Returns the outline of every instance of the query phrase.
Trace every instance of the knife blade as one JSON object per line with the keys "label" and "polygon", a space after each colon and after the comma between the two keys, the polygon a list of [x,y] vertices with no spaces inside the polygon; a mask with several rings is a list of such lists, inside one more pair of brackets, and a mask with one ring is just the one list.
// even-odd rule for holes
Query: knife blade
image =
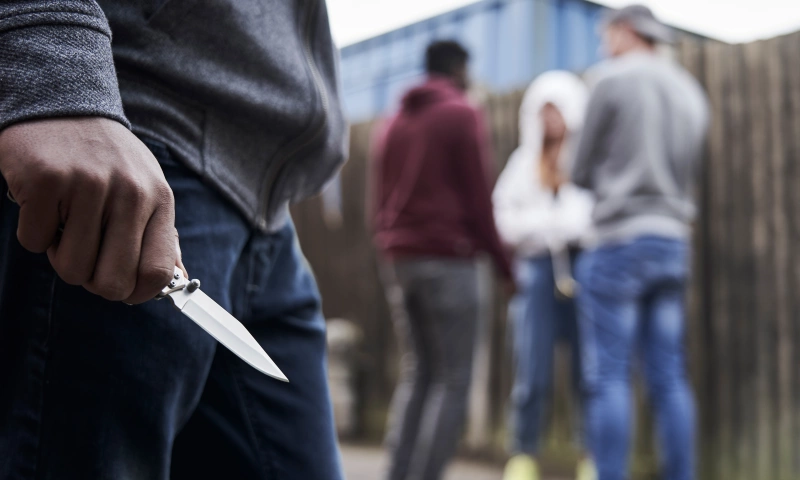
{"label": "knife blade", "polygon": [[254,368],[267,375],[288,383],[288,379],[248,331],[245,326],[207,295],[199,289],[199,280],[186,281],[181,270],[176,267],[173,281],[161,291],[156,299],[169,298],[175,307],[237,356]]}

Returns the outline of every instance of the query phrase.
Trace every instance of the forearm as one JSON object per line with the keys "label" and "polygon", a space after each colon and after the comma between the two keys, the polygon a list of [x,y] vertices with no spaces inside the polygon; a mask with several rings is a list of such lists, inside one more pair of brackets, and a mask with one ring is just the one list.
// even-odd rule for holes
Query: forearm
{"label": "forearm", "polygon": [[36,0],[22,1],[17,0],[0,3],[0,130],[12,124],[31,119],[70,116],[100,116],[110,118],[128,126],[122,107],[111,50],[111,34],[103,12],[93,0],[66,0],[58,2]]}
{"label": "forearm", "polygon": [[549,213],[532,208],[495,208],[495,217],[498,231],[504,243],[516,250],[523,245],[539,244],[545,245],[548,231],[551,225],[550,217]]}

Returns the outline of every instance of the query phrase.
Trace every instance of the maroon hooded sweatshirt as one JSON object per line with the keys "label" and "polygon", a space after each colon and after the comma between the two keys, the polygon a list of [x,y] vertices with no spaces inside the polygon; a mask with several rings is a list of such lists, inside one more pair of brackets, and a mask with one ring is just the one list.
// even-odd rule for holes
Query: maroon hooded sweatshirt
{"label": "maroon hooded sweatshirt", "polygon": [[512,278],[508,257],[496,231],[491,200],[489,141],[482,115],[468,103],[463,92],[450,80],[442,77],[431,77],[423,84],[409,91],[403,99],[401,111],[387,123],[384,130],[379,134],[373,151],[372,186],[372,217],[376,247],[388,258],[399,258],[437,256],[470,258],[482,251],[491,255],[498,269],[506,279]]}

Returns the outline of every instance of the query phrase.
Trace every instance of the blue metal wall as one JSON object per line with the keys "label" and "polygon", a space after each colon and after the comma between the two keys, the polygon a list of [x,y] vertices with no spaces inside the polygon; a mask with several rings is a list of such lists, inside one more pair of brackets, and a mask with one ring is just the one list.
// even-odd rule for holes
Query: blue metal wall
{"label": "blue metal wall", "polygon": [[604,7],[582,0],[485,0],[346,47],[341,50],[342,82],[345,105],[350,119],[355,122],[373,118],[395,107],[403,92],[422,78],[424,49],[433,39],[457,39],[468,48],[472,56],[471,69],[474,80],[494,91],[501,92],[525,86],[539,73],[555,68],[580,71],[599,60],[600,40],[596,32],[596,26]]}

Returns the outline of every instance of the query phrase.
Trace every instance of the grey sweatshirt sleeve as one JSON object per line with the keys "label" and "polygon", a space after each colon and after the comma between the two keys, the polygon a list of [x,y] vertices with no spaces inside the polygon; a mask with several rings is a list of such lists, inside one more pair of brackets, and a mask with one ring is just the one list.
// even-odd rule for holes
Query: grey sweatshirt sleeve
{"label": "grey sweatshirt sleeve", "polygon": [[613,87],[611,78],[607,78],[598,82],[591,92],[585,118],[571,172],[571,181],[580,187],[592,190],[592,172],[593,168],[592,161],[596,151],[601,145],[606,129],[612,120],[614,110],[612,93]]}
{"label": "grey sweatshirt sleeve", "polygon": [[0,130],[12,124],[29,119],[65,116],[103,116],[130,126],[123,112],[111,50],[111,33],[103,11],[94,0],[3,0],[0,4]]}

